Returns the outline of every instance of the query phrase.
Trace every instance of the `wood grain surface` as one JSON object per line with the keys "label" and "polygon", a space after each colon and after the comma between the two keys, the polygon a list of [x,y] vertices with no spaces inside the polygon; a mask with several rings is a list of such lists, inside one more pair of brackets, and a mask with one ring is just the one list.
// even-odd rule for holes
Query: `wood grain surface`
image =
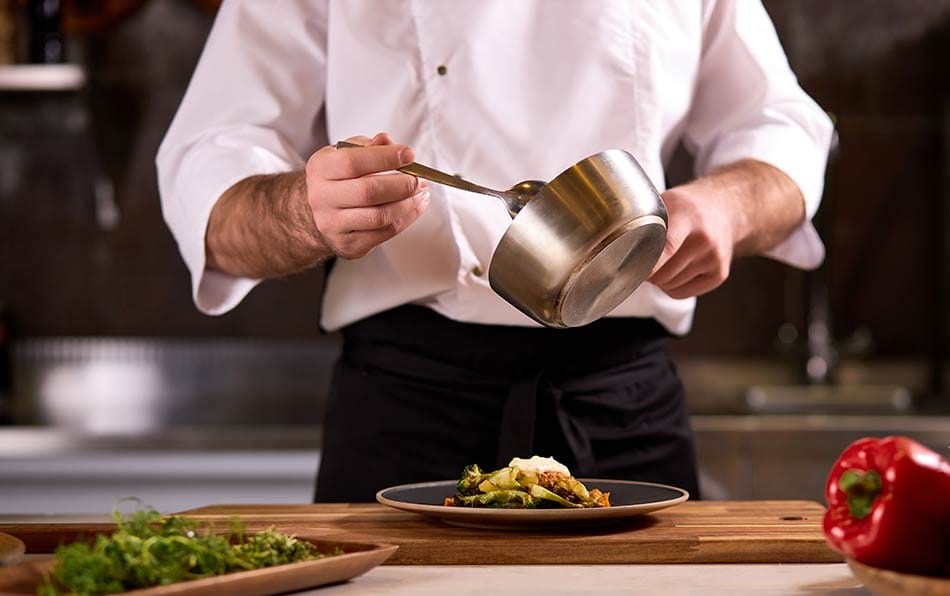
{"label": "wood grain surface", "polygon": [[18,564],[22,561],[25,553],[25,545],[20,539],[5,533],[0,532],[0,567]]}
{"label": "wood grain surface", "polygon": [[[412,513],[398,511],[378,504],[216,505],[181,512],[189,516],[214,522],[226,530],[228,518],[239,516],[251,530],[273,526],[284,532],[342,540],[396,544],[401,547],[386,564],[616,564],[639,563],[804,563],[842,562],[842,558],[825,544],[820,523],[825,509],[816,502],[802,501],[690,501],[650,515],[639,516],[619,524],[593,529],[529,531],[484,530],[456,527]],[[48,552],[59,543],[110,530],[109,524],[21,524],[0,526],[0,530],[22,538],[29,552]]]}
{"label": "wood grain surface", "polygon": [[[364,573],[384,561],[398,548],[393,545],[358,543],[335,541],[323,541],[314,537],[300,536],[313,542],[321,552],[330,552],[339,547],[343,554],[320,559],[239,572],[130,591],[127,593],[145,596],[215,596],[223,593],[232,596],[260,596],[293,592],[348,580]],[[7,595],[35,594],[52,567],[53,560],[29,563],[0,569],[0,594]]]}

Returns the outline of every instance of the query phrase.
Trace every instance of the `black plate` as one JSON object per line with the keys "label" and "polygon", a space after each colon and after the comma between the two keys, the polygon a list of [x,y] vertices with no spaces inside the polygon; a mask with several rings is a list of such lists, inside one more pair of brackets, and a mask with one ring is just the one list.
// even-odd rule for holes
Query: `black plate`
{"label": "black plate", "polygon": [[443,506],[444,499],[455,494],[455,480],[410,484],[387,488],[377,492],[377,499],[380,503],[399,509],[437,518],[455,525],[495,529],[534,528],[541,526],[557,527],[568,525],[596,525],[613,522],[670,507],[688,499],[688,492],[682,489],[665,485],[641,482],[598,479],[580,479],[588,489],[597,488],[610,494],[611,507],[602,508],[516,509],[476,508]]}

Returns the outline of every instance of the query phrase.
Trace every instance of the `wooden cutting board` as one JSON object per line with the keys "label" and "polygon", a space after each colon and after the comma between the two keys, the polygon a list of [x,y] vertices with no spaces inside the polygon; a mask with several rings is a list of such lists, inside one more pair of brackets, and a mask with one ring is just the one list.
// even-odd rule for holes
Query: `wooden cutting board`
{"label": "wooden cutting board", "polygon": [[[685,503],[617,525],[594,529],[566,531],[506,531],[463,528],[376,504],[239,505],[215,505],[187,511],[182,514],[215,522],[226,528],[228,518],[238,515],[252,531],[273,525],[280,531],[353,541],[398,544],[400,548],[386,563],[399,565],[432,564],[614,564],[649,563],[816,563],[844,561],[839,555],[826,546],[820,525],[825,508],[813,501],[758,501],[736,502],[698,501]],[[28,552],[47,552],[66,536],[75,538],[100,529],[78,524],[34,524],[15,526],[0,526],[0,530],[18,536],[27,543]]]}
{"label": "wooden cutting board", "polygon": [[5,566],[13,565],[17,564],[23,560],[25,552],[25,544],[20,540],[8,534],[0,532],[0,567]]}

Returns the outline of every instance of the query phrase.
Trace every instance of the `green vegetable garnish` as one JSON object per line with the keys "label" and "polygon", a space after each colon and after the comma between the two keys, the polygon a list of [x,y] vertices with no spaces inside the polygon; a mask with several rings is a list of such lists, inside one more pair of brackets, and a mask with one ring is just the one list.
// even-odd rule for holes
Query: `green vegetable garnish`
{"label": "green vegetable garnish", "polygon": [[589,490],[579,481],[568,474],[557,472],[537,473],[510,466],[486,473],[475,463],[465,467],[456,486],[456,495],[444,499],[445,506],[508,508],[527,509],[557,507],[569,508],[610,507],[609,494],[596,489]]}
{"label": "green vegetable garnish", "polygon": [[315,559],[343,553],[340,549],[321,554],[312,544],[278,532],[271,528],[257,534],[245,535],[243,524],[238,520],[231,520],[228,535],[214,535],[210,525],[178,516],[164,517],[152,508],[140,505],[136,511],[126,516],[116,511],[112,512],[118,529],[110,536],[99,534],[94,543],[76,543],[58,547],[55,552],[55,564],[45,583],[36,592],[41,596],[111,594],[139,588],[157,586],[228,573]]}

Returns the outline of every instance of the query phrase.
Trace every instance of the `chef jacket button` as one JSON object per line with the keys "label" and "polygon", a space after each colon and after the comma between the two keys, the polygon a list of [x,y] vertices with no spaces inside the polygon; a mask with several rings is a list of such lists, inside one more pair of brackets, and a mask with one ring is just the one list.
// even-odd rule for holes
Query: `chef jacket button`
{"label": "chef jacket button", "polygon": [[481,277],[484,273],[483,269],[478,265],[475,265],[471,270],[471,274],[477,277]]}
{"label": "chef jacket button", "polygon": [[437,70],[437,73],[441,76],[445,76],[447,73],[447,67],[443,65],[439,65],[436,70]]}

